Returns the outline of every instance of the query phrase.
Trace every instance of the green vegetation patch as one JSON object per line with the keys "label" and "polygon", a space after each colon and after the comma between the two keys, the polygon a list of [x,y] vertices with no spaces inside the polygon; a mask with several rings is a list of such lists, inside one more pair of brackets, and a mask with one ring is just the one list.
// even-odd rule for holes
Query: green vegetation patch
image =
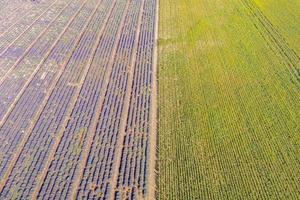
{"label": "green vegetation patch", "polygon": [[300,141],[300,100],[299,49],[300,21],[295,19],[299,14],[300,7],[298,1],[279,0],[171,0],[160,0],[159,47],[159,148],[158,163],[159,167],[158,190],[159,199],[286,199],[296,199],[300,197],[299,187],[300,177],[299,147]]}

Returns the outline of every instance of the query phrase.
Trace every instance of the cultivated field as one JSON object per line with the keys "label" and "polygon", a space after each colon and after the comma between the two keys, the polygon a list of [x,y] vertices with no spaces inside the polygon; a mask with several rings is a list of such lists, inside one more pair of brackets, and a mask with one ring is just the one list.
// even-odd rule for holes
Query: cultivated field
{"label": "cultivated field", "polygon": [[0,0],[0,200],[22,199],[117,199],[121,200],[138,199],[186,200],[201,199],[289,199],[300,200],[300,64],[300,1],[282,0]]}
{"label": "cultivated field", "polygon": [[157,4],[155,0],[39,0],[33,1],[9,0],[0,0],[0,15],[0,162],[0,199],[136,199],[152,199],[154,195],[155,176],[154,172],[155,154],[156,80],[156,56],[155,49]]}
{"label": "cultivated field", "polygon": [[159,43],[159,63],[158,67],[159,85],[159,135],[158,140],[159,156],[158,197],[163,200],[210,199],[300,199],[300,86],[300,1],[276,0],[160,0]]}

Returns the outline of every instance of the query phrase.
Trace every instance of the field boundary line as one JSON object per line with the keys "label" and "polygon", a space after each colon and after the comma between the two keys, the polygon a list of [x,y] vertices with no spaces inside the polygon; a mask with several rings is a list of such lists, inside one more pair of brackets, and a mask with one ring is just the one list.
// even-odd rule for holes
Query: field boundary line
{"label": "field boundary line", "polygon": [[112,71],[112,67],[113,67],[119,44],[121,37],[122,31],[124,28],[124,24],[126,17],[129,13],[128,10],[130,2],[131,1],[127,1],[125,9],[116,35],[116,39],[110,56],[110,60],[108,62],[108,71],[106,71],[105,76],[103,82],[104,86],[102,87],[104,88],[102,93],[101,93],[99,97],[99,101],[95,107],[96,115],[94,116],[89,129],[88,133],[92,133],[91,134],[87,134],[87,141],[85,146],[83,149],[82,158],[80,163],[79,164],[79,172],[77,172],[78,176],[75,180],[74,184],[73,185],[70,197],[72,199],[76,199],[76,198],[83,174],[88,158],[90,152],[94,137],[96,135],[96,131],[98,123],[98,120],[101,114],[101,110],[102,110],[106,92],[108,88],[108,86]]}
{"label": "field boundary line", "polygon": [[[10,43],[0,54],[0,58],[9,48],[10,47],[22,36],[38,21],[46,12],[50,10],[52,6],[58,2],[60,0],[56,0],[48,7],[47,8],[47,9],[36,18],[26,29],[11,42]],[[6,33],[4,33],[0,35],[0,37],[4,34]],[[51,22],[50,23],[51,25]]]}
{"label": "field boundary line", "polygon": [[122,110],[120,121],[119,133],[115,147],[115,151],[114,155],[115,157],[115,161],[113,165],[111,181],[111,189],[109,192],[108,196],[110,200],[114,200],[114,194],[117,188],[118,178],[119,173],[122,154],[122,152],[124,140],[126,133],[126,129],[129,110],[131,97],[132,93],[133,80],[135,65],[136,67],[136,59],[138,51],[138,46],[140,42],[140,35],[142,22],[145,3],[145,0],[142,0],[141,6],[139,12],[138,20],[137,24],[135,37],[134,41],[135,41],[131,55],[131,61],[129,66],[127,70],[129,70],[128,75],[128,80],[126,88],[126,91],[123,103],[124,103],[124,106]]}
{"label": "field boundary line", "polygon": [[55,22],[58,17],[60,17],[63,12],[73,1],[72,0],[68,2],[62,9],[47,26],[36,38],[24,52],[15,62],[7,71],[1,79],[0,77],[0,84],[1,86],[9,74],[24,58],[29,52],[30,50],[36,43],[47,31],[51,25]]}
{"label": "field boundary line", "polygon": [[[20,99],[24,93],[28,86],[31,82],[42,66],[46,61],[57,44],[61,38],[65,33],[71,24],[87,2],[87,0],[85,0],[81,6],[76,12],[65,27],[48,51],[45,56],[42,60],[37,66],[23,86],[19,93],[18,94],[15,98],[13,102],[9,107],[2,119],[0,121],[0,129],[6,121],[9,115],[12,111],[16,105],[16,104]],[[71,52],[73,52],[72,50]]]}
{"label": "field boundary line", "polygon": [[151,200],[155,200],[156,198],[156,183],[157,173],[156,175],[157,169],[157,143],[158,131],[157,127],[158,111],[157,113],[158,107],[158,86],[157,88],[158,82],[157,76],[158,58],[158,47],[159,13],[159,6],[160,0],[156,0],[155,24],[154,45],[153,59],[152,76],[152,85],[151,89],[152,93],[151,95],[150,114],[150,118],[149,141],[150,145],[149,168],[149,174],[148,191],[148,195],[147,199]]}
{"label": "field boundary line", "polygon": [[61,66],[61,68],[55,78],[51,85],[49,90],[46,96],[34,117],[27,131],[25,131],[24,135],[25,135],[20,143],[16,152],[13,157],[12,161],[11,161],[9,166],[1,181],[0,182],[0,192],[2,191],[19,157],[22,151],[32,132],[36,122],[39,118],[51,95],[64,70],[76,48],[85,31],[86,26],[89,24],[90,20],[90,18],[89,18],[86,23],[80,34],[79,34],[76,42],[74,43],[76,44],[70,53],[67,57],[69,57]]}
{"label": "field boundary line", "polygon": [[[96,41],[95,40],[94,45],[92,48],[92,52],[93,52],[89,59],[83,72],[83,75],[79,83],[74,96],[72,98],[69,105],[66,116],[63,122],[61,130],[60,130],[55,139],[54,143],[50,152],[48,158],[42,171],[39,175],[38,181],[34,190],[32,194],[32,198],[30,199],[37,199],[40,191],[43,184],[42,184],[48,172],[50,166],[53,160],[58,147],[61,142],[61,140],[65,131],[67,125],[69,121],[69,117],[72,113],[77,101],[80,94],[81,90],[91,66],[94,59],[95,54],[97,50],[105,29],[107,24],[108,23],[103,23],[103,24],[98,34]],[[107,21],[111,15],[114,5],[110,8],[110,9],[106,16]],[[100,4],[102,3],[102,0],[99,0],[98,4],[95,7],[95,12],[90,16],[94,16],[94,15],[98,9]]]}

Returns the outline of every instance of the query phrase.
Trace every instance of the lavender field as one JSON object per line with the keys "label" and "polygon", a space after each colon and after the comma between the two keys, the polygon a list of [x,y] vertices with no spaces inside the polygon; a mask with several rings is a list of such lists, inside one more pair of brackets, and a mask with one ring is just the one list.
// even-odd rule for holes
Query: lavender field
{"label": "lavender field", "polygon": [[157,0],[37,0],[33,1],[11,0],[0,0],[0,162],[0,199],[153,199],[155,191],[156,118],[156,56],[157,20]]}

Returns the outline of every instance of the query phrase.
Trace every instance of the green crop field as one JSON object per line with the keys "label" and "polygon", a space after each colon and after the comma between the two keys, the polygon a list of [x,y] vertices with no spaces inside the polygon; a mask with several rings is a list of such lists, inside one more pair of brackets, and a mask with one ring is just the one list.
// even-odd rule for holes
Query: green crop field
{"label": "green crop field", "polygon": [[158,66],[159,92],[158,179],[158,197],[163,200],[212,199],[300,199],[300,32],[300,1],[294,0],[160,0],[159,43],[159,61]]}

